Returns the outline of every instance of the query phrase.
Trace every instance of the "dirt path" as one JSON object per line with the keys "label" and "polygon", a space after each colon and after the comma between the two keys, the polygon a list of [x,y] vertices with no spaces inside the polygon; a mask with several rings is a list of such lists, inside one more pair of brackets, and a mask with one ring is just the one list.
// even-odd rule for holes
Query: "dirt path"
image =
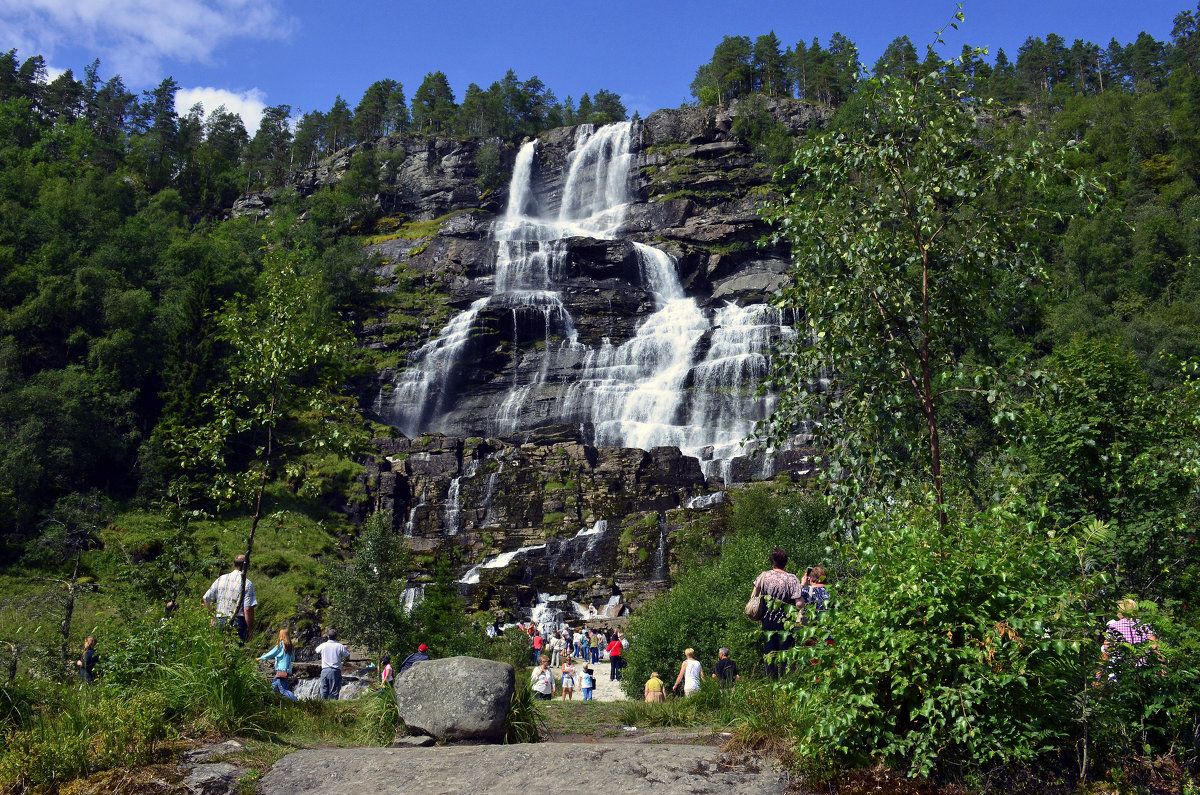
{"label": "dirt path", "polygon": [[[628,700],[621,688],[621,682],[610,681],[610,664],[606,661],[601,661],[595,664],[587,664],[592,668],[597,684],[592,700],[606,702],[621,701]],[[574,691],[572,701],[582,701],[582,694],[577,685]],[[576,661],[577,674],[576,678],[577,684],[582,671],[583,664]],[[562,696],[561,690],[557,688],[554,700],[560,700]],[[556,678],[556,688],[560,670],[558,667],[553,667]],[[527,672],[531,673],[533,669],[529,668]]]}

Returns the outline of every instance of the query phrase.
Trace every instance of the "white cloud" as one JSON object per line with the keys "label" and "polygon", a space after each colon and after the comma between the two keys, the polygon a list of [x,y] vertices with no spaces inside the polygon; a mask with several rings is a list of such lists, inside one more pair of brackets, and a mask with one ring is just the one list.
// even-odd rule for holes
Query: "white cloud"
{"label": "white cloud", "polygon": [[219,45],[233,38],[264,39],[288,35],[295,21],[284,13],[281,0],[0,0],[0,30],[5,30],[5,38],[20,43],[31,52],[49,55],[61,44],[83,44],[101,54],[102,63],[134,86],[159,81],[163,76],[162,61],[207,62]]}
{"label": "white cloud", "polygon": [[175,97],[175,107],[178,114],[183,116],[197,103],[202,103],[205,118],[223,104],[227,110],[240,116],[250,136],[254,135],[257,130],[265,105],[266,94],[257,88],[241,93],[210,87],[180,88]]}

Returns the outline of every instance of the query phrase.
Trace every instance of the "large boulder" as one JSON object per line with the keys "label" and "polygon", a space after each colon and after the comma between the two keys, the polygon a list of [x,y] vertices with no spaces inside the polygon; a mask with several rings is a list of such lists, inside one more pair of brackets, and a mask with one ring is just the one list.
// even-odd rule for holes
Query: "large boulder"
{"label": "large boulder", "polygon": [[395,683],[395,697],[400,717],[410,730],[445,740],[476,740],[497,741],[502,740],[505,722],[515,685],[515,671],[510,664],[462,656],[419,663],[398,676]]}

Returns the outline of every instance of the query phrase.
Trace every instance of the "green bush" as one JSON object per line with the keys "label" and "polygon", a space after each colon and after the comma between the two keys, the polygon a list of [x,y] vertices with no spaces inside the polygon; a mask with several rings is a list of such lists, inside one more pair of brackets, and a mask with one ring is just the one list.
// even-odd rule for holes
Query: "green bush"
{"label": "green bush", "polygon": [[21,727],[11,727],[4,732],[4,751],[0,755],[0,786],[10,791],[52,789],[69,780],[111,768],[146,764],[156,759],[162,742],[173,733],[166,719],[166,701],[160,694],[144,691],[125,698],[98,688],[79,689],[68,685],[47,684],[42,691],[45,700]]}
{"label": "green bush", "polygon": [[1123,647],[1101,674],[1096,690],[1088,694],[1091,708],[1086,739],[1090,743],[1092,755],[1099,769],[1124,766],[1127,761],[1121,756],[1132,753],[1136,758],[1153,759],[1172,751],[1178,752],[1183,763],[1195,764],[1196,744],[1200,734],[1200,632],[1149,601],[1141,601],[1136,618],[1152,627],[1155,638],[1154,649]]}
{"label": "green bush", "polygon": [[693,647],[707,674],[715,664],[719,647],[728,647],[743,676],[755,676],[762,657],[759,625],[746,619],[742,611],[756,575],[769,566],[769,553],[776,545],[789,551],[794,569],[810,563],[827,562],[821,535],[829,523],[826,507],[798,493],[778,495],[765,484],[735,495],[731,513],[732,534],[725,539],[720,557],[710,565],[688,568],[671,589],[640,609],[629,619],[628,632],[631,641],[622,686],[628,696],[640,699],[644,683],[655,670],[670,684],[681,667],[684,648]]}
{"label": "green bush", "polygon": [[[800,643],[784,656],[797,673],[791,684],[800,706],[814,721],[798,735],[800,756],[836,757],[852,765],[880,760],[911,775],[962,774],[1029,763],[1060,748],[1073,732],[1075,698],[1089,689],[1099,650],[1094,638],[1102,622],[1088,610],[1087,596],[1094,581],[1078,564],[1085,556],[1088,539],[1046,530],[1014,513],[997,508],[954,518],[943,535],[933,514],[894,515],[865,522],[855,545],[847,551],[859,568],[852,599],[845,599],[818,624],[800,629]],[[831,628],[837,645],[823,643]]]}

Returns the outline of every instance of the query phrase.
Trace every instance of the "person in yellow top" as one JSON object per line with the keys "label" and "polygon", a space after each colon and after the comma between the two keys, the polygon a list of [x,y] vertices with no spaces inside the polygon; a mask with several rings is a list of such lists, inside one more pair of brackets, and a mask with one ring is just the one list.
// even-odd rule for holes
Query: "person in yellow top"
{"label": "person in yellow top", "polygon": [[645,702],[655,702],[660,703],[665,701],[665,686],[657,672],[652,672],[649,680],[645,683],[644,690]]}

